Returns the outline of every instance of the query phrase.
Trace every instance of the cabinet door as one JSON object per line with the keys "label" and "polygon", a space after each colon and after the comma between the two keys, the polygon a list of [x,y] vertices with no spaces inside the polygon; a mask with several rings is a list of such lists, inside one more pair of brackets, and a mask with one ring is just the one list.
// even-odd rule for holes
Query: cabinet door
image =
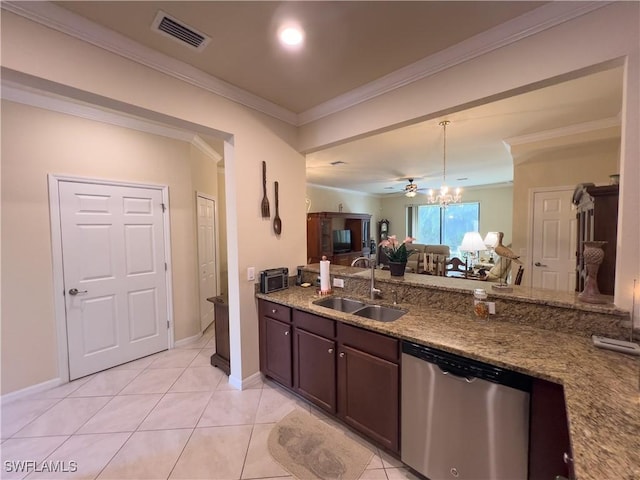
{"label": "cabinet door", "polygon": [[564,396],[563,386],[539,379],[534,379],[532,385],[530,415],[531,420],[530,427],[529,480],[546,480],[555,478],[559,475],[568,478],[573,478],[570,441]]}
{"label": "cabinet door", "polygon": [[294,388],[299,394],[330,413],[336,413],[336,375],[335,364],[336,354],[334,341],[300,329],[295,329],[294,338]]}
{"label": "cabinet door", "polygon": [[263,317],[264,327],[264,373],[279,382],[288,387],[292,387],[292,352],[291,325],[268,317]]}
{"label": "cabinet door", "polygon": [[339,349],[338,368],[338,416],[350,425],[392,451],[399,452],[399,365],[353,348],[341,345]]}

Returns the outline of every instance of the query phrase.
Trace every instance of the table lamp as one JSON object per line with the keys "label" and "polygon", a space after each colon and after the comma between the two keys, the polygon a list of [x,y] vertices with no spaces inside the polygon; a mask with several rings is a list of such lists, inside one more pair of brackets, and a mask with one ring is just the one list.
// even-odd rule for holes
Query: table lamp
{"label": "table lamp", "polygon": [[498,232],[488,232],[483,241],[484,244],[490,252],[490,257],[489,262],[494,263],[493,255],[495,246],[497,246],[498,242]]}
{"label": "table lamp", "polygon": [[478,232],[467,232],[464,236],[460,247],[460,251],[468,253],[470,258],[471,258],[470,267],[473,267],[473,261],[474,257],[478,258],[477,257],[479,251],[485,251],[487,248],[481,236]]}

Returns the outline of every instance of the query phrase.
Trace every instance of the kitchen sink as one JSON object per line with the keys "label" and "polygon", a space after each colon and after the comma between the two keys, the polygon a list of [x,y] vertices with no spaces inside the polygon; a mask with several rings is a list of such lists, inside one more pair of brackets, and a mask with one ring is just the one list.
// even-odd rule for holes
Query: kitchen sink
{"label": "kitchen sink", "polygon": [[377,305],[369,305],[363,302],[356,300],[340,297],[335,297],[331,296],[314,301],[313,304],[324,307],[340,311],[340,312],[352,314],[377,321],[386,322],[391,322],[396,320],[408,312],[405,310]]}
{"label": "kitchen sink", "polygon": [[376,305],[368,305],[352,313],[355,315],[382,322],[391,322],[396,320],[408,312],[404,310]]}
{"label": "kitchen sink", "polygon": [[346,313],[352,313],[366,306],[366,304],[357,300],[350,299],[341,297],[335,297],[331,296],[314,301],[313,303],[320,306],[329,308],[340,311]]}

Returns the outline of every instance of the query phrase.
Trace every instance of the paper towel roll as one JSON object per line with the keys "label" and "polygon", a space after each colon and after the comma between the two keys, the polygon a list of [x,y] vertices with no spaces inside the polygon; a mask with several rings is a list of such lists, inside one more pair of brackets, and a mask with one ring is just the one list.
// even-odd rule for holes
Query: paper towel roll
{"label": "paper towel roll", "polygon": [[320,260],[320,288],[321,292],[326,292],[330,291],[330,262],[327,260]]}

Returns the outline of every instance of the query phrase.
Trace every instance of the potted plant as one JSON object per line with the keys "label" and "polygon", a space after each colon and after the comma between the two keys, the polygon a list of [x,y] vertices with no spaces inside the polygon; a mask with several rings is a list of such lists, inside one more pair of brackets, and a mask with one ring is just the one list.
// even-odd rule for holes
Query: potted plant
{"label": "potted plant", "polygon": [[415,250],[409,249],[408,250],[407,245],[411,245],[415,239],[411,237],[408,237],[400,244],[395,235],[392,235],[378,244],[389,260],[389,265],[391,276],[403,276],[406,268],[407,261],[410,255],[417,252]]}

